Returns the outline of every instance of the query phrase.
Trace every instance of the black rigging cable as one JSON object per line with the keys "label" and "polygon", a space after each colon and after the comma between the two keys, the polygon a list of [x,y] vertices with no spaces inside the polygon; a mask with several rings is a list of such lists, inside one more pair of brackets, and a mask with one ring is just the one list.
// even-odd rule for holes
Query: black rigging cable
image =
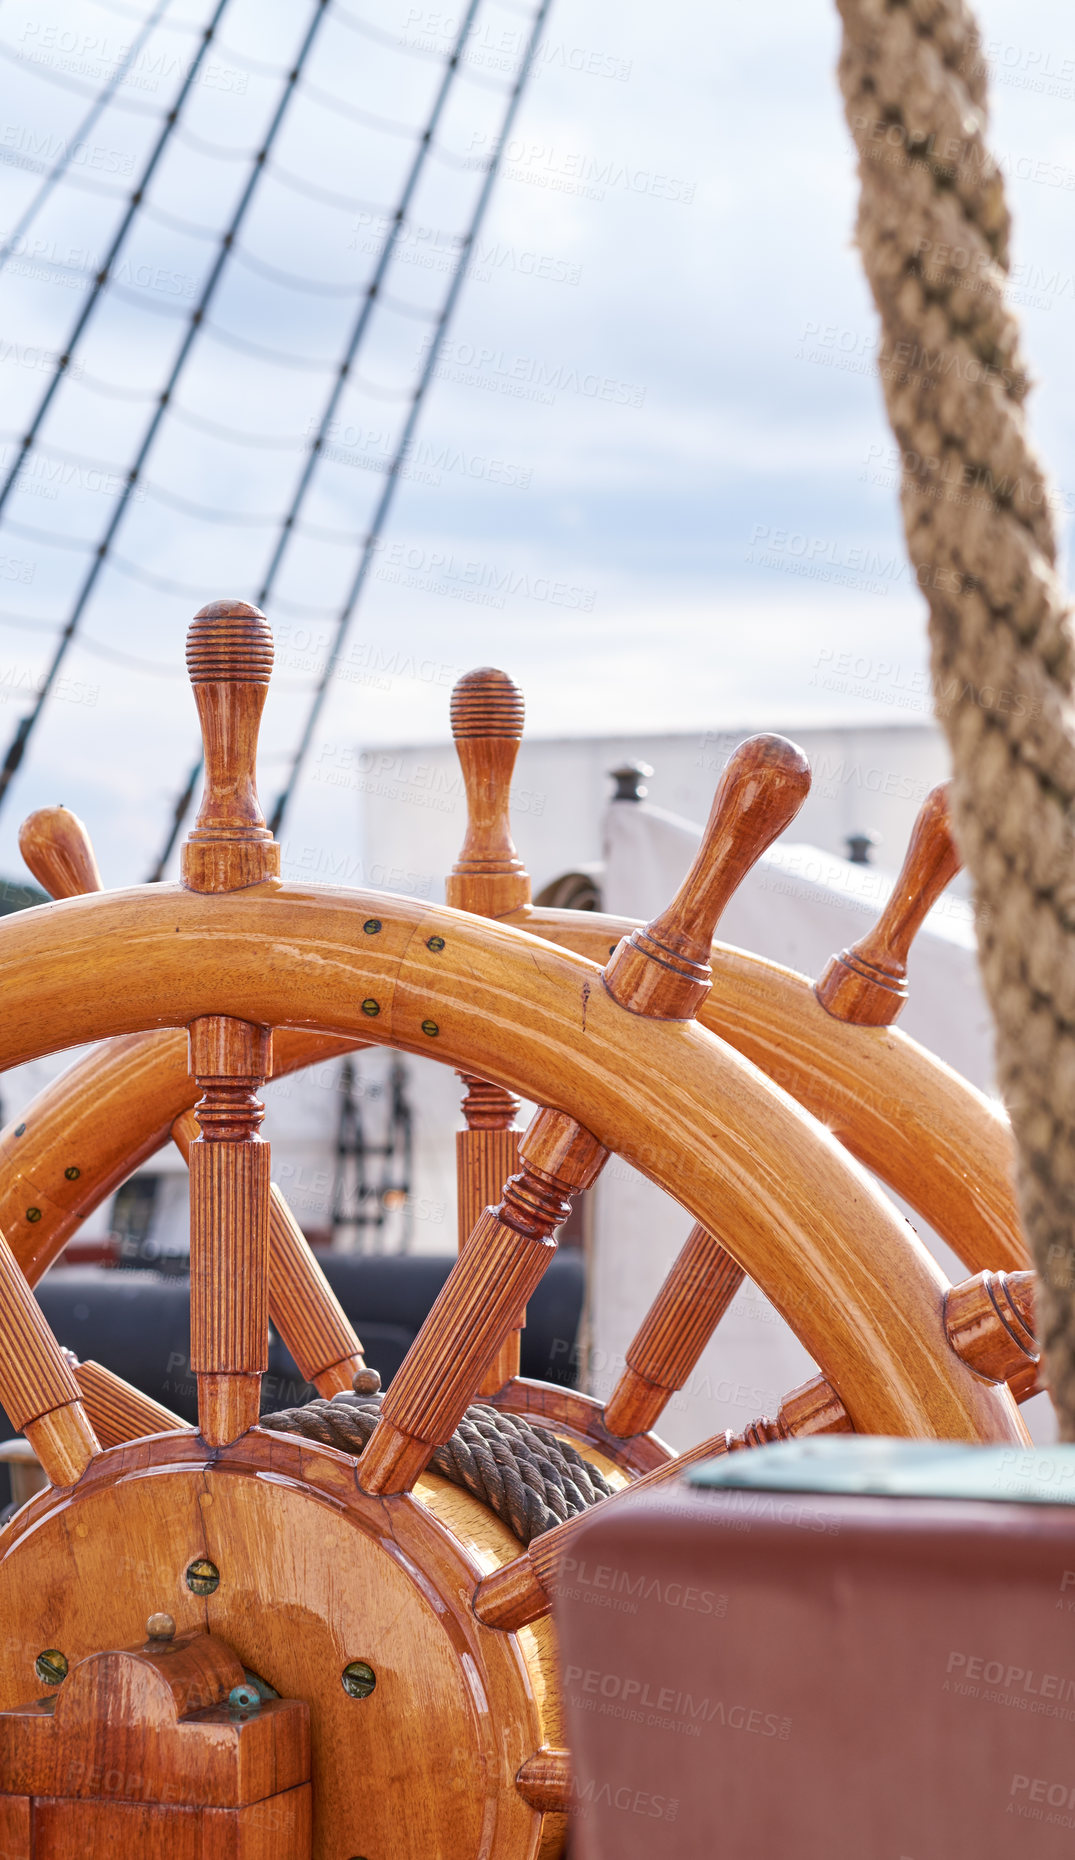
{"label": "black rigging cable", "polygon": [[384,488],[373,517],[353,582],[337,618],[335,635],[284,785],[276,801],[269,824],[273,834],[278,836],[327,693],[328,685],[348,627],[364,587],[377,542],[386,519],[419,416],[466,273],[467,261],[483,221],[499,166],[537,50],[539,36],[550,9],[551,0],[540,0],[497,138],[449,286],[408,415],[388,471]]}
{"label": "black rigging cable", "polygon": [[18,242],[22,239],[56,184],[66,173],[77,150],[111,100],[114,92],[173,1],[159,0],[157,4],[92,106],[65,145],[63,153],[43,177],[42,182],[0,251],[0,271],[4,267]]}
{"label": "black rigging cable", "polygon": [[[407,213],[433,143],[433,137],[452,86],[480,1],[470,0],[412,162],[360,310],[351,332],[331,389],[289,506],[280,527],[257,600],[259,606],[269,597],[318,462],[326,434],[346,386],[353,379],[351,371],[378,298],[380,287],[392,260]],[[203,763],[198,758],[176,803],[168,834],[148,881],[160,880],[190,805]]]}
{"label": "black rigging cable", "polygon": [[[265,158],[281,127],[296,84],[326,14],[328,0],[317,0],[300,49],[228,227],[224,234],[166,382],[115,507],[69,615],[31,711],[19,721],[0,773],[0,806],[5,797],[94,588],[169,403],[226,264],[232,240],[239,229],[264,170]],[[220,0],[212,22],[186,80],[185,95],[216,24],[229,0]],[[61,375],[56,373],[22,450],[25,455]],[[20,458],[0,495],[0,511],[19,470]],[[102,274],[103,280],[122,236],[121,231]],[[87,320],[88,307],[76,328],[76,338]]]}

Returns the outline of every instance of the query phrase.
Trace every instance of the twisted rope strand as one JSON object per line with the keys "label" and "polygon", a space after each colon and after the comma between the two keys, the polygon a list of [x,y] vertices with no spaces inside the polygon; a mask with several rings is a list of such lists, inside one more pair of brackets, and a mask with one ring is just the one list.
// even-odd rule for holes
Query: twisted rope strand
{"label": "twisted rope strand", "polygon": [[[611,1494],[614,1488],[575,1448],[531,1421],[476,1403],[469,1408],[449,1442],[435,1450],[429,1467],[489,1506],[526,1546],[547,1530]],[[355,1380],[359,1391],[261,1417],[260,1426],[273,1431],[296,1433],[351,1454],[360,1455],[380,1417],[380,1395],[368,1386],[375,1372],[361,1371]]]}
{"label": "twisted rope strand", "polygon": [[837,0],[844,30],[839,72],[848,122],[858,149],[861,191],[857,239],[883,328],[882,383],[888,415],[902,455],[902,514],[911,561],[928,603],[935,707],[953,753],[955,831],[974,886],[981,969],[996,1026],[998,1074],[1017,1140],[1019,1200],[1042,1286],[1041,1323],[1049,1380],[1063,1439],[1075,1439],[1075,909],[1073,658],[1069,603],[1057,579],[1052,497],[1027,435],[1024,404],[1029,386],[1015,317],[1003,298],[1009,264],[1009,218],[1001,175],[986,143],[986,66],[975,18],[962,0]]}

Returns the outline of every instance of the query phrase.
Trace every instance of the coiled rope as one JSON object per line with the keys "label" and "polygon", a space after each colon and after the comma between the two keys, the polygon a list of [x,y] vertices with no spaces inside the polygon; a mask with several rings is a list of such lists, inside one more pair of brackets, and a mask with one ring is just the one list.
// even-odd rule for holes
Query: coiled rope
{"label": "coiled rope", "polygon": [[[569,1445],[544,1428],[482,1404],[472,1404],[449,1442],[435,1450],[429,1467],[489,1506],[524,1544],[614,1492],[602,1474]],[[299,1434],[356,1456],[362,1451],[381,1415],[378,1372],[366,1369],[355,1376],[355,1391],[261,1417],[260,1425],[268,1430]]]}
{"label": "coiled rope", "polygon": [[912,565],[929,606],[934,705],[952,748],[956,834],[974,885],[980,962],[996,1026],[998,1075],[1017,1139],[1019,1202],[1042,1286],[1041,1325],[1048,1376],[1063,1439],[1075,1439],[1075,906],[1073,660],[1069,604],[1056,576],[1056,540],[1047,481],[1027,438],[1024,407],[1028,384],[1016,320],[1003,298],[1009,265],[1009,218],[1001,175],[986,144],[986,64],[975,19],[962,0],[836,0],[844,27],[839,73],[849,125],[858,149],[861,193],[856,236],[883,327],[881,375],[888,415],[902,454],[902,513]]}

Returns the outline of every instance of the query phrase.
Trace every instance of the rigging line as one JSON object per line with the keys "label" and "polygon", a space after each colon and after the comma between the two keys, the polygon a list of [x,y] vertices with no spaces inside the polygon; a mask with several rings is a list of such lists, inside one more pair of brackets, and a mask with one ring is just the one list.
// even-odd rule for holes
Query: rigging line
{"label": "rigging line", "polygon": [[154,203],[144,202],[142,206],[142,212],[144,216],[184,235],[212,240],[220,237],[220,227],[205,227],[169,212]]}
{"label": "rigging line", "polygon": [[[222,329],[218,325],[205,322],[204,333],[227,347],[272,364],[303,371],[339,373],[340,365],[332,358],[303,358],[261,345]],[[398,387],[380,384],[355,375],[351,377],[353,384],[373,398],[388,401],[409,399],[413,393],[412,387]]]}
{"label": "rigging line", "polygon": [[[230,245],[238,232],[264,170],[264,161],[283,123],[297,81],[327,11],[328,0],[317,0],[295,63],[272,116],[258,159],[254,162],[182,340],[158,404],[149,421],[140,446],[64,628],[34,706],[19,722],[0,771],[0,806],[24,755],[27,743],[40,716],[71,641],[74,636],[129,503],[130,495],[148,455],[188,356],[195,343],[203,318],[226,266]],[[185,84],[193,82],[199,63],[228,0],[220,0]],[[0,508],[18,469],[18,463],[0,497]],[[34,432],[43,414],[42,408],[35,421]],[[83,327],[88,313],[84,313],[79,329]]]}
{"label": "rigging line", "polygon": [[369,212],[379,216],[386,216],[390,210],[382,204],[346,195],[324,188],[302,176],[295,175],[276,161],[271,164],[271,171],[275,179],[286,188],[304,197],[312,199],[330,207],[349,212]]}
{"label": "rigging line", "polygon": [[[108,382],[87,372],[80,366],[76,373],[71,374],[78,385],[107,398],[129,402],[147,402],[159,399],[159,389],[129,388]],[[45,449],[39,446],[38,451]]]}
{"label": "rigging line", "polygon": [[243,433],[234,428],[224,426],[173,403],[171,411],[172,418],[189,427],[219,441],[238,444],[265,450],[302,450],[305,442],[301,437]]}
{"label": "rigging line", "polygon": [[61,623],[57,621],[51,621],[35,616],[22,615],[0,612],[0,624],[21,630],[55,633]]}
{"label": "rigging line", "polygon": [[[227,524],[237,527],[274,528],[283,520],[277,511],[263,514],[231,511],[217,506],[208,506],[183,498],[166,487],[157,485],[143,478],[140,488],[146,495],[167,506],[175,508],[197,520]],[[295,526],[301,533],[334,543],[355,545],[354,529],[338,530],[303,523]],[[48,533],[39,532],[43,537]]]}
{"label": "rigging line", "polygon": [[158,592],[202,603],[204,592],[204,582],[193,586],[179,581],[172,577],[154,574],[112,550],[108,558],[111,567],[127,578],[153,589]]}
{"label": "rigging line", "polygon": [[[121,185],[114,186],[97,178],[69,171],[62,177],[64,185],[97,195],[103,198],[125,200],[129,198],[129,190]],[[19,162],[5,160],[5,165],[9,167],[24,166]]]}
{"label": "rigging line", "polygon": [[511,86],[511,79],[515,74],[509,74],[508,82],[504,82],[501,78],[487,75],[481,72],[465,60],[460,68],[460,76],[470,82],[501,96],[507,96]]}
{"label": "rigging line", "polygon": [[[116,3],[116,0],[92,0],[92,4],[119,17],[124,17],[137,22],[145,21],[148,16],[143,13]],[[202,30],[200,25],[188,21],[170,20],[163,23],[164,29],[179,32],[186,32],[193,35]]]}
{"label": "rigging line", "polygon": [[14,247],[24,235],[56,184],[63,176],[73,160],[75,151],[89,133],[110,99],[114,90],[152,32],[161,21],[172,0],[159,0],[157,4],[105,87],[66,143],[62,154],[45,174],[41,184],[6,241],[0,249],[0,272],[4,266]]}
{"label": "rigging line", "polygon": [[263,261],[237,245],[233,250],[233,261],[252,272],[284,287],[327,297],[355,296],[366,288],[363,282],[334,283],[307,279],[280,269]]}
{"label": "rigging line", "polygon": [[[50,69],[40,61],[19,52],[13,47],[0,43],[0,57],[38,77],[54,85],[80,95],[96,99],[99,93],[93,85],[84,83],[80,80]],[[113,106],[144,117],[154,117],[160,114],[159,107],[140,103],[120,96],[112,96],[110,101]]]}
{"label": "rigging line", "polygon": [[158,301],[148,289],[125,285],[111,278],[107,287],[111,296],[119,300],[155,314],[180,320],[189,315],[185,300],[175,303],[164,297]]}
{"label": "rigging line", "polygon": [[365,297],[320,418],[316,434],[296,484],[288,513],[267,568],[256,605],[263,606],[270,596],[289,541],[290,530],[303,505],[318,464],[319,455],[349,381],[350,372],[360,348],[386,276],[394,258],[410,206],[418,186],[481,0],[469,0],[423,133],[419,141],[392,220],[389,224]]}
{"label": "rigging line", "polygon": [[[291,502],[270,557],[256,604],[263,607],[272,592],[298,516],[311,483],[328,430],[349,379],[384,278],[391,263],[417,185],[481,0],[470,0],[450,56],[446,63],[424,132],[416,148],[394,215],[386,223],[388,228],[367,291],[318,423],[317,433],[298,476]],[[200,764],[196,765],[188,784],[187,794],[178,800],[170,829],[149,881],[159,880],[181,829]],[[413,399],[404,428],[413,422]],[[315,691],[314,708],[319,705]]]}
{"label": "rigging line", "polygon": [[[442,164],[458,171],[466,171],[485,174],[489,172],[493,161],[492,156],[478,160],[473,157],[455,152],[438,145],[431,152]],[[513,87],[509,95],[515,95]]]}
{"label": "rigging line", "polygon": [[[64,351],[58,358],[56,368],[22,439],[21,449],[23,456],[30,450],[62,380],[72,354],[98,302],[110,269],[135,218],[142,195],[162,157],[181,110],[195,81],[199,67],[208,50],[215,28],[230,0],[218,0],[210,24],[205,30],[201,44],[159,135],[114,236],[100,273],[68,337]],[[22,461],[20,456],[0,487],[0,513],[2,513]],[[0,768],[0,803],[3,798],[9,778]]]}
{"label": "rigging line", "polygon": [[402,123],[397,119],[386,118],[369,112],[356,110],[346,102],[306,80],[303,85],[303,94],[319,106],[362,126],[387,134],[398,135],[410,141],[420,133],[416,125]]}
{"label": "rigging line", "polygon": [[332,357],[314,358],[299,356],[258,343],[225,330],[220,325],[206,321],[203,335],[229,348],[244,353],[276,366],[311,372],[321,372],[336,371],[337,365]]}
{"label": "rigging line", "polygon": [[35,526],[21,524],[9,519],[5,528],[12,534],[23,539],[40,542],[48,546],[72,550],[81,550],[88,552],[97,546],[92,539],[62,535],[52,531],[41,530]]}
{"label": "rigging line", "polygon": [[437,50],[412,44],[341,8],[336,8],[333,15],[334,22],[394,50],[413,56],[443,62],[445,54]]}
{"label": "rigging line", "polygon": [[499,166],[532,65],[552,0],[540,0],[531,17],[531,26],[519,70],[504,112],[497,141],[476,202],[457,266],[453,273],[416,390],[346,600],[338,616],[334,638],[324,674],[320,677],[286,780],[273,809],[269,829],[278,836],[326,697],[334,663],[338,659],[350,622],[363,590],[374,554],[399,481],[401,467],[409,449],[425,395],[433,379],[444,339],[467,273],[467,259],[483,223]]}
{"label": "rigging line", "polygon": [[252,160],[257,151],[248,147],[239,147],[209,141],[183,125],[176,128],[176,140],[190,147],[196,152],[216,159],[246,161]]}

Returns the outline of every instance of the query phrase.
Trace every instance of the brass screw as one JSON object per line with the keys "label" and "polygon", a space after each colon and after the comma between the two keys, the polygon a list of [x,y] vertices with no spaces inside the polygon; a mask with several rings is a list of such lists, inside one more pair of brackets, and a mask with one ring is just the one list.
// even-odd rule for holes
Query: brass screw
{"label": "brass screw", "polygon": [[366,920],[363,926],[364,932],[369,935],[373,935],[379,933],[382,927],[382,920],[375,918],[371,918]]}
{"label": "brass screw", "polygon": [[53,1686],[61,1685],[68,1672],[69,1668],[68,1659],[63,1652],[53,1648],[48,1648],[39,1653],[34,1662],[35,1675],[42,1683]]}
{"label": "brass screw", "polygon": [[438,935],[434,935],[427,940],[427,948],[435,953],[442,951],[445,947],[445,939]]}
{"label": "brass screw", "polygon": [[374,998],[367,998],[362,1003],[362,1012],[368,1016],[373,1017],[379,1015],[380,1009],[379,1003]]}
{"label": "brass screw", "polygon": [[347,1664],[343,1670],[341,1678],[344,1689],[352,1698],[361,1699],[368,1697],[376,1687],[376,1676],[372,1667],[366,1661],[358,1660]]}
{"label": "brass screw", "polygon": [[149,1617],[146,1624],[147,1638],[151,1640],[170,1641],[176,1634],[176,1623],[172,1616],[164,1612],[155,1612]]}
{"label": "brass screw", "polygon": [[439,1032],[439,1027],[436,1022],[426,1019],[421,1024],[421,1030],[429,1037],[436,1037]]}
{"label": "brass screw", "polygon": [[209,1595],[216,1591],[220,1581],[220,1573],[216,1565],[208,1558],[198,1558],[190,1564],[186,1571],[185,1578],[188,1588],[194,1593],[200,1595]]}
{"label": "brass screw", "polygon": [[32,1206],[26,1210],[26,1220],[32,1224],[38,1222],[42,1217],[42,1211],[37,1206]]}
{"label": "brass screw", "polygon": [[64,1172],[65,1178],[71,1182],[80,1178],[81,1171],[79,1167],[73,1165],[67,1167]]}

